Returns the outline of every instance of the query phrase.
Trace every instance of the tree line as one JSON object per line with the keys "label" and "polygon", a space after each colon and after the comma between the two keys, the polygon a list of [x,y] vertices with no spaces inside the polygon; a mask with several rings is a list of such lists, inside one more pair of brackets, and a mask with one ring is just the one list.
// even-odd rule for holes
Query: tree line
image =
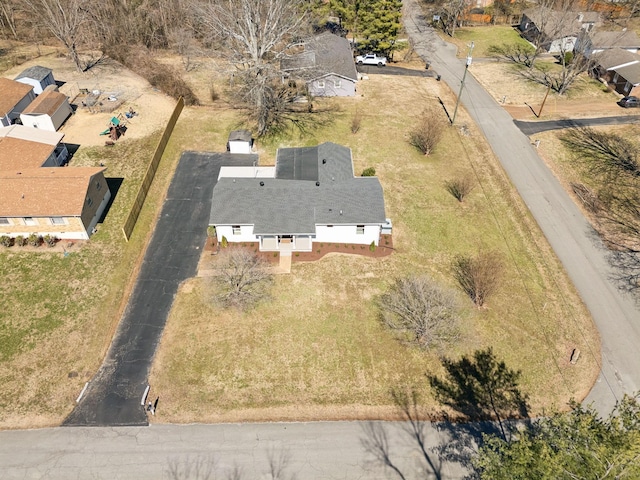
{"label": "tree line", "polygon": [[153,60],[152,52],[157,49],[169,49],[182,55],[186,69],[190,63],[188,58],[196,52],[200,55],[222,57],[228,61],[228,74],[234,78],[234,98],[239,105],[247,107],[260,135],[300,118],[293,104],[300,91],[284,81],[279,65],[283,57],[299,51],[301,44],[314,33],[331,27],[337,17],[337,31],[357,39],[360,48],[377,52],[392,53],[400,30],[401,0],[269,0],[105,0],[98,2],[87,0],[4,0],[0,5],[0,33],[4,38],[36,43],[55,42],[63,46],[79,72],[85,71],[106,57],[114,59],[144,76],[153,84],[174,97],[182,96],[187,104],[196,104],[199,100],[177,73]]}

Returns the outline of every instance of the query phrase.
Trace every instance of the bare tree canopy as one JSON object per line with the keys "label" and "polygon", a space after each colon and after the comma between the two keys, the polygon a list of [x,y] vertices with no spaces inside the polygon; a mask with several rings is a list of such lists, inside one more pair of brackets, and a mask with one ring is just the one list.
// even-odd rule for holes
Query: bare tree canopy
{"label": "bare tree canopy", "polygon": [[242,250],[226,250],[221,253],[219,275],[213,278],[217,288],[216,295],[223,305],[240,308],[249,308],[268,295],[267,288],[272,280],[272,274],[268,271],[268,263],[253,253]]}
{"label": "bare tree canopy", "polygon": [[474,257],[463,255],[458,256],[454,259],[453,266],[453,274],[462,289],[471,299],[477,307],[483,307],[487,299],[497,288],[502,274],[503,266],[500,256],[497,252],[489,251],[483,251]]}
{"label": "bare tree canopy", "polygon": [[78,71],[83,71],[84,67],[77,52],[87,14],[91,4],[88,0],[23,0],[25,8],[36,25],[47,30],[65,46]]}
{"label": "bare tree canopy", "polygon": [[220,44],[223,52],[237,69],[242,89],[241,94],[246,103],[252,108],[259,135],[263,135],[274,122],[273,116],[289,99],[283,93],[286,89],[282,87],[280,67],[280,60],[287,50],[300,39],[300,35],[308,28],[308,19],[304,2],[300,0],[219,0],[210,2],[201,2],[197,4],[203,35]]}
{"label": "bare tree canopy", "polygon": [[450,342],[458,338],[458,310],[456,298],[453,292],[444,289],[426,276],[401,278],[397,279],[388,292],[383,295],[380,300],[383,321],[389,328],[410,334],[418,345],[426,348],[439,344]]}

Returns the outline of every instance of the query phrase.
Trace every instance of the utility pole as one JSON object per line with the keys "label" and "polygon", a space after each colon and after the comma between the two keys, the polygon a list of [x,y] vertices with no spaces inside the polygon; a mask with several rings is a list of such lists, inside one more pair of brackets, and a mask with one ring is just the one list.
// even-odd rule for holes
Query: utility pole
{"label": "utility pole", "polygon": [[453,116],[451,122],[452,126],[455,122],[457,113],[460,100],[463,90],[465,82],[468,69],[472,62],[472,53],[474,46],[474,42],[472,41],[469,46],[469,51],[466,59],[465,68],[461,83],[460,88],[455,107]]}

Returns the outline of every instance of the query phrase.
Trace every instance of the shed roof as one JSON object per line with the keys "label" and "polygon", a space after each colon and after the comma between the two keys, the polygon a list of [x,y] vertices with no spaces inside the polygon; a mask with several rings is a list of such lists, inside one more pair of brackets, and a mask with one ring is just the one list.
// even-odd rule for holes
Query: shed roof
{"label": "shed roof", "polygon": [[22,78],[27,78],[34,79],[40,82],[52,73],[52,70],[49,68],[41,66],[32,66],[22,71],[19,75],[15,77],[15,80]]}
{"label": "shed roof", "polygon": [[228,141],[240,141],[251,142],[252,138],[252,135],[250,131],[246,130],[235,130],[230,132],[228,139]]}
{"label": "shed roof", "polygon": [[17,138],[9,137],[0,137],[0,172],[25,169],[31,169],[40,167],[44,164],[56,147],[57,146],[45,143],[34,142]]}
{"label": "shed roof", "polygon": [[10,113],[23,98],[28,95],[33,88],[32,86],[2,77],[0,77],[0,116],[5,116]]}
{"label": "shed roof", "polygon": [[617,47],[609,49],[596,53],[593,57],[600,66],[606,70],[623,65],[640,62],[640,55],[628,51]]}
{"label": "shed roof", "polygon": [[22,113],[26,114],[43,115],[53,115],[63,103],[67,101],[67,96],[59,92],[48,90],[45,91],[29,104]]}
{"label": "shed roof", "polygon": [[382,186],[376,177],[354,177],[350,152],[348,148],[331,143],[326,143],[315,147],[279,149],[276,164],[276,178],[221,178],[214,188],[210,220],[210,224],[225,225],[254,225],[254,234],[315,234],[315,224],[351,225],[358,224],[377,224],[386,221]]}
{"label": "shed roof", "polygon": [[103,175],[104,168],[94,167],[74,167],[72,168],[45,168],[25,169],[19,173],[15,171],[0,171],[0,216],[9,217],[69,216],[78,216],[82,214],[88,189],[91,179],[97,175]]}

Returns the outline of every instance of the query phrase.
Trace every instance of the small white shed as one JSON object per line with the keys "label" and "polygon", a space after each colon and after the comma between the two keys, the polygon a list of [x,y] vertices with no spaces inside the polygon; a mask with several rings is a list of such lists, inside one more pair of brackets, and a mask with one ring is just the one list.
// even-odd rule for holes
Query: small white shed
{"label": "small white shed", "polygon": [[237,130],[231,132],[228,139],[227,146],[227,150],[229,153],[250,154],[252,153],[253,140],[251,132],[247,130]]}
{"label": "small white shed", "polygon": [[41,94],[19,115],[23,125],[31,127],[55,132],[73,112],[68,100],[67,96],[57,91],[47,90]]}
{"label": "small white shed", "polygon": [[55,85],[55,80],[51,69],[46,67],[38,66],[32,66],[21,72],[15,79],[18,82],[33,86],[35,95],[41,94],[47,85]]}

